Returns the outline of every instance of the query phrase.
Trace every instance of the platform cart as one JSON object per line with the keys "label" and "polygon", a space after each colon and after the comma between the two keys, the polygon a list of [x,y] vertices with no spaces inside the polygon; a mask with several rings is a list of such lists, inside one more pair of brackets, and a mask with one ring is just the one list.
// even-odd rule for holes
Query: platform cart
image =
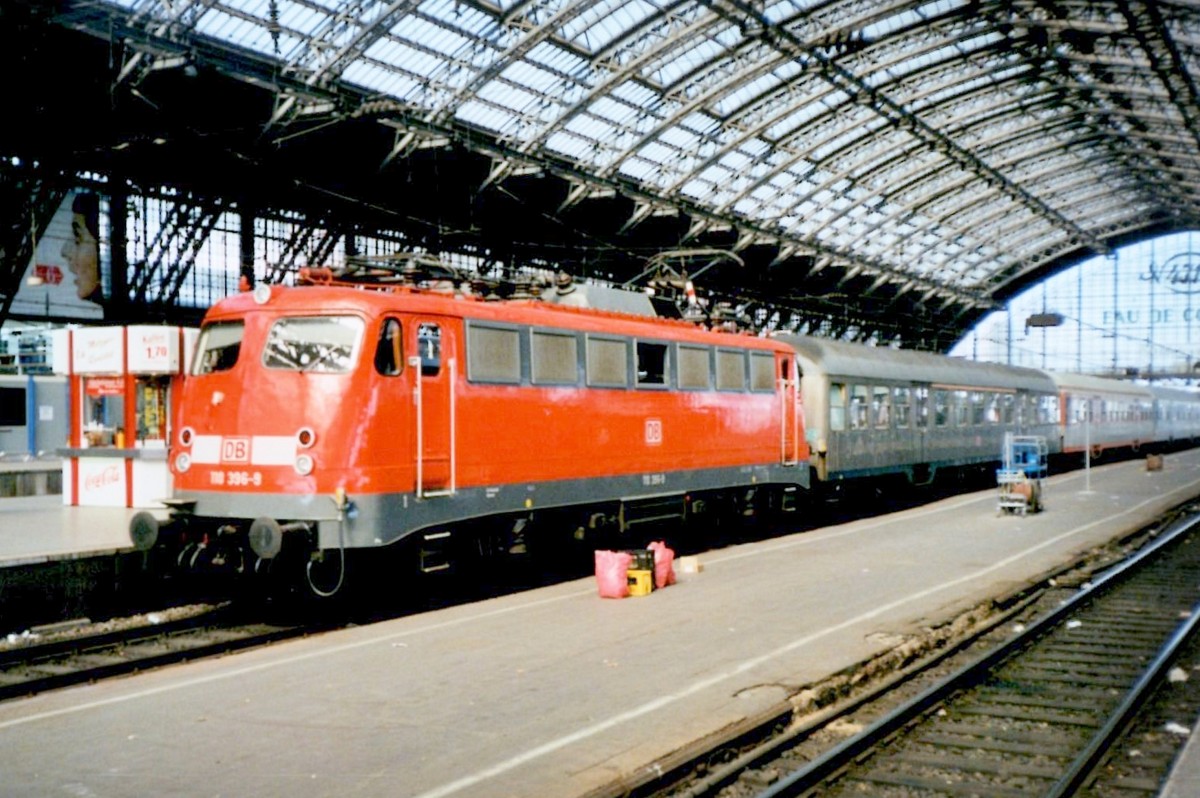
{"label": "platform cart", "polygon": [[1042,502],[1042,484],[1047,472],[1047,444],[1044,436],[1021,436],[1006,432],[1002,454],[1002,467],[997,470],[997,481],[999,492],[997,511],[998,516],[1006,513],[1024,515],[1030,512],[1038,512],[1045,508]]}

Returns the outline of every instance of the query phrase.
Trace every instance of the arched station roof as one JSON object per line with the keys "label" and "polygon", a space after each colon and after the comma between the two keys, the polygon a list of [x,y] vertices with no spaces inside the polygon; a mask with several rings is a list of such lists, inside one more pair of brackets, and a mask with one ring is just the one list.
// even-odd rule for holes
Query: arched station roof
{"label": "arched station roof", "polygon": [[[1136,238],[1200,226],[1200,7],[1191,2],[1120,0],[823,0],[394,0],[65,0],[53,12],[53,25],[104,44],[107,85],[140,93],[155,110],[180,102],[186,77],[163,89],[164,76],[210,70],[243,86],[235,92],[209,90],[203,108],[224,120],[187,123],[192,131],[249,130],[241,145],[258,154],[287,152],[311,177],[317,157],[377,175],[371,202],[390,204],[380,188],[403,172],[416,192],[422,178],[471,186],[442,199],[474,209],[439,229],[482,229],[480,196],[502,191],[509,236],[554,247],[568,269],[574,252],[597,244],[628,251],[721,245],[743,254],[748,271],[719,278],[815,315],[846,307],[862,334],[890,330],[911,341],[933,329],[942,349],[986,310],[1057,268]],[[422,203],[409,200],[404,213],[419,216]],[[500,248],[485,235],[475,245]]]}

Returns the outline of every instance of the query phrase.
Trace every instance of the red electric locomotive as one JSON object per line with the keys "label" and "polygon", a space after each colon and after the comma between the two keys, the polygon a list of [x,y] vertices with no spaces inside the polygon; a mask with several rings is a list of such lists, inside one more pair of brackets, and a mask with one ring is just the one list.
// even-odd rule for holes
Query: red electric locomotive
{"label": "red electric locomotive", "polygon": [[687,515],[720,504],[748,512],[747,501],[780,500],[808,483],[808,453],[799,413],[795,354],[784,344],[748,335],[713,331],[680,321],[531,300],[498,301],[384,283],[353,284],[313,269],[305,286],[261,286],[218,303],[204,319],[193,364],[177,402],[170,458],[174,482],[171,521],[163,524],[147,513],[137,515],[130,531],[138,548],[169,547],[181,563],[216,562],[248,571],[284,561],[302,563],[309,590],[329,595],[343,584],[347,554],[380,547],[410,552],[419,571],[448,570],[460,555],[521,552],[553,537],[588,540],[597,532],[624,533],[643,521]]}

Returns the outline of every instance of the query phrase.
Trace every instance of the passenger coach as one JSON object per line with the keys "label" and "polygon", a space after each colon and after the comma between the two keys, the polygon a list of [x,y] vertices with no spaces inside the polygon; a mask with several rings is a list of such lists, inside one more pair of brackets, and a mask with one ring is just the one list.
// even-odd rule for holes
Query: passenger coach
{"label": "passenger coach", "polygon": [[1006,432],[1055,438],[1058,419],[1058,396],[1054,381],[1038,370],[967,361],[928,353],[866,346],[827,339],[784,335],[776,339],[793,347],[801,368],[802,404],[813,473],[819,482],[833,484],[845,479],[899,474],[917,485],[931,481],[939,470],[994,462],[999,458]]}

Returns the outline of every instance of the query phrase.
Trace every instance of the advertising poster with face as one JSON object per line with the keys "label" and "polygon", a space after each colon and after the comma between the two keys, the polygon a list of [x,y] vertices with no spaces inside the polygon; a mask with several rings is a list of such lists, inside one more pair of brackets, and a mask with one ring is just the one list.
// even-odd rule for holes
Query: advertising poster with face
{"label": "advertising poster with face", "polygon": [[102,219],[100,196],[87,190],[69,193],[56,212],[36,246],[33,256],[9,312],[15,316],[49,317],[78,319],[100,319],[104,317],[104,307],[107,297],[104,289],[109,266],[107,219]]}

